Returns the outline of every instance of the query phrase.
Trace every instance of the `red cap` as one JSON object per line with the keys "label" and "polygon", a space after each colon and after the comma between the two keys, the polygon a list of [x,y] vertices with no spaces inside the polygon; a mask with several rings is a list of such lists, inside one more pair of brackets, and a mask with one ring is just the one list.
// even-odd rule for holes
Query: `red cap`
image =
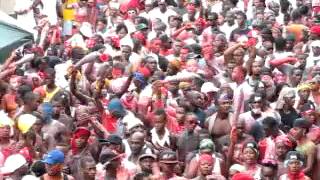
{"label": "red cap", "polygon": [[316,26],[312,26],[310,30],[311,33],[318,35],[320,35],[320,25],[314,25]]}
{"label": "red cap", "polygon": [[235,174],[232,178],[232,180],[254,180],[254,178],[248,174],[244,173],[239,173]]}
{"label": "red cap", "polygon": [[103,62],[107,62],[109,59],[109,55],[105,54],[101,54],[99,57],[100,61]]}

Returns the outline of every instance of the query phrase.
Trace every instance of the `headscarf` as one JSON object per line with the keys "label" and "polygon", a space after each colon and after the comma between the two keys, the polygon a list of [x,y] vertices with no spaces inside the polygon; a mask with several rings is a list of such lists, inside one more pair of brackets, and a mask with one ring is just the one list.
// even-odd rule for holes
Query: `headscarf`
{"label": "headscarf", "polygon": [[147,84],[146,80],[143,74],[139,72],[136,72],[133,74],[133,78],[136,80],[140,81],[142,85],[142,88],[144,88]]}
{"label": "headscarf", "polygon": [[76,129],[71,140],[71,148],[72,152],[74,155],[78,153],[78,149],[76,144],[76,140],[81,137],[84,137],[88,139],[89,138],[91,134],[89,130],[87,128],[83,127],[80,127]]}
{"label": "headscarf", "polygon": [[213,141],[210,139],[205,139],[201,140],[199,148],[200,150],[207,149],[212,150],[212,152],[213,152],[215,148],[214,145]]}
{"label": "headscarf", "polygon": [[312,89],[312,85],[309,83],[301,83],[303,84],[299,84],[297,88],[298,91],[311,90]]}

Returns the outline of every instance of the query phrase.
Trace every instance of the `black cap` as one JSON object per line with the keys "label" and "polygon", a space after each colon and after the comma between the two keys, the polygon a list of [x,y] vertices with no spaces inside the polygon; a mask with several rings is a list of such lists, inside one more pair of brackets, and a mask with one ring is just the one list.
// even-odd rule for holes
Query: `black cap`
{"label": "black cap", "polygon": [[98,141],[102,144],[109,144],[107,143],[111,144],[120,145],[122,144],[122,138],[119,136],[115,134],[110,134],[112,135],[109,135],[107,139],[101,139]]}
{"label": "black cap", "polygon": [[306,128],[306,129],[311,127],[312,124],[307,120],[304,118],[299,118],[295,120],[293,124],[293,127]]}
{"label": "black cap", "polygon": [[167,164],[173,164],[178,163],[177,157],[176,153],[170,150],[164,150],[166,151],[162,151],[159,156],[159,162],[161,162]]}

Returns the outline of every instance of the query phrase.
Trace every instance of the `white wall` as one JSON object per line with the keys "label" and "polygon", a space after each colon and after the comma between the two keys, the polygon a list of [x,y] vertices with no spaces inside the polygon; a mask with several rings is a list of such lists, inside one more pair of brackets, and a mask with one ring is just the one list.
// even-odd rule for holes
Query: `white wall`
{"label": "white wall", "polygon": [[0,0],[0,10],[1,10],[8,14],[13,14],[13,10],[15,3],[16,0]]}

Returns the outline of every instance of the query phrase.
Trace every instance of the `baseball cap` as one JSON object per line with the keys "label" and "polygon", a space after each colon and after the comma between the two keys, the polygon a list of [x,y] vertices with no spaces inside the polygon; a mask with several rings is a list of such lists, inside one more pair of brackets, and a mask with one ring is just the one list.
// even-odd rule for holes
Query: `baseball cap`
{"label": "baseball cap", "polygon": [[64,153],[62,151],[58,150],[53,150],[51,151],[50,151],[43,161],[41,162],[43,162],[50,165],[63,163],[64,161]]}
{"label": "baseball cap", "polygon": [[170,150],[165,150],[167,151],[162,151],[159,156],[159,162],[161,162],[167,164],[174,164],[178,163],[177,157],[175,152],[174,152]]}
{"label": "baseball cap", "polygon": [[206,82],[202,85],[201,90],[201,92],[204,93],[214,92],[218,92],[219,89],[211,82]]}
{"label": "baseball cap", "polygon": [[156,156],[153,154],[149,153],[145,153],[141,155],[140,155],[138,159],[138,161],[139,161],[145,158],[153,158],[151,159],[156,160]]}
{"label": "baseball cap", "polygon": [[11,155],[5,160],[4,165],[0,170],[1,172],[1,174],[9,174],[14,172],[25,164],[27,163],[27,162],[24,156],[20,154],[15,154]]}
{"label": "baseball cap", "polygon": [[112,135],[109,135],[107,139],[101,139],[98,141],[102,144],[106,144],[108,143],[117,145],[121,145],[122,143],[122,138],[119,136],[115,134],[110,134]]}

